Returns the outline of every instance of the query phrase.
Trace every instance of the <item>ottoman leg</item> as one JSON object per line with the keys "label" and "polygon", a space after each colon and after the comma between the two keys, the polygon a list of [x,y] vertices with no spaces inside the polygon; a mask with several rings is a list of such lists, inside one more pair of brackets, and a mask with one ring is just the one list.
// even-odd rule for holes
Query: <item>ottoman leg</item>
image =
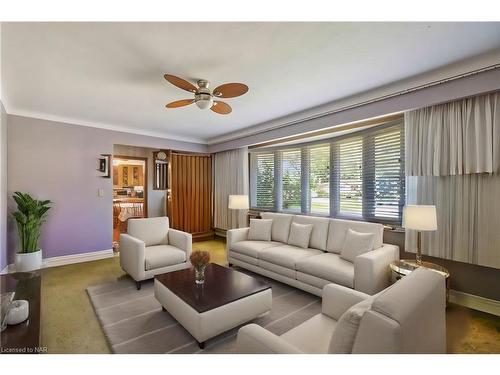
{"label": "ottoman leg", "polygon": [[140,290],[141,288],[141,281],[136,281],[136,286],[137,290]]}
{"label": "ottoman leg", "polygon": [[200,349],[204,349],[205,347],[205,342],[198,342],[198,345]]}
{"label": "ottoman leg", "polygon": [[162,311],[166,311],[165,307],[162,306]]}

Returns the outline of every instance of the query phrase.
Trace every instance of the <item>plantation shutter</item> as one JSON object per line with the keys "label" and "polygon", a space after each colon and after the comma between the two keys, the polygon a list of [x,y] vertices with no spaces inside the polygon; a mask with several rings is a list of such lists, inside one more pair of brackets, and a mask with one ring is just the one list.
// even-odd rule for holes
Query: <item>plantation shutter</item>
{"label": "plantation shutter", "polygon": [[252,207],[256,209],[319,215],[357,220],[365,220],[393,224],[400,224],[405,200],[404,147],[404,129],[402,121],[398,120],[361,131],[307,144],[260,150],[251,152],[250,163],[250,190]]}
{"label": "plantation shutter", "polygon": [[338,214],[349,216],[361,216],[363,209],[363,181],[362,177],[363,147],[363,139],[359,136],[345,139],[337,141],[338,157],[338,181],[336,182],[338,185]]}
{"label": "plantation shutter", "polygon": [[260,153],[256,154],[252,154],[251,161],[251,171],[254,175],[250,182],[254,185],[251,198],[251,203],[252,207],[257,207],[263,209],[273,210],[275,207],[274,176],[275,162],[274,153]]}
{"label": "plantation shutter", "polygon": [[368,134],[365,140],[366,145],[363,156],[365,169],[364,180],[370,182],[367,186],[364,203],[366,211],[364,215],[367,218],[371,218],[388,219],[385,221],[399,221],[401,217],[404,203],[404,132],[403,127],[398,125],[385,128]]}
{"label": "plantation shutter", "polygon": [[286,150],[281,153],[282,175],[282,209],[285,211],[291,211],[300,212],[301,210],[301,165],[301,152],[300,148],[295,150]]}
{"label": "plantation shutter", "polygon": [[311,146],[307,155],[309,160],[307,162],[309,166],[309,192],[308,196],[309,202],[309,212],[328,215],[330,211],[330,144],[315,146]]}

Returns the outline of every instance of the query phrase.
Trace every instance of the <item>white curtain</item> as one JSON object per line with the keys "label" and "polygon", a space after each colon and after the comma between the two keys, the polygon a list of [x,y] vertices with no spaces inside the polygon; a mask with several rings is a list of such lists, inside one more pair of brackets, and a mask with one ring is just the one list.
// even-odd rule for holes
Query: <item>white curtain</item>
{"label": "white curtain", "polygon": [[413,176],[441,176],[477,173],[500,173],[500,92],[479,96],[416,110],[405,113],[406,165],[406,174]]}
{"label": "white curtain", "polygon": [[241,148],[239,149],[216,153],[214,159],[215,176],[214,181],[214,224],[215,228],[227,230],[233,228],[237,228],[239,223],[246,223],[246,214],[245,210],[228,210],[228,199],[229,195],[248,195],[248,148]]}
{"label": "white curtain", "polygon": [[[436,204],[438,220],[438,231],[422,234],[422,253],[432,256],[491,267],[500,268],[500,96],[499,92],[412,111],[405,114],[406,164],[406,204]],[[406,231],[406,251],[416,251],[416,234],[412,231]]]}

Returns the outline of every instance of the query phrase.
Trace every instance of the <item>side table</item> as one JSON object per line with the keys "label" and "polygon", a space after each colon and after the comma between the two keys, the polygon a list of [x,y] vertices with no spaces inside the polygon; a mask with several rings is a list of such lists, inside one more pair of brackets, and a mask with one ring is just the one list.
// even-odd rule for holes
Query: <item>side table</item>
{"label": "side table", "polygon": [[450,275],[449,271],[445,268],[437,264],[429,262],[422,262],[422,265],[418,265],[415,260],[405,259],[402,260],[394,261],[390,264],[391,272],[392,283],[393,283],[405,276],[409,275],[413,271],[418,268],[421,267],[437,272],[441,274],[445,277],[446,289],[446,303],[448,304],[449,299],[450,281]]}

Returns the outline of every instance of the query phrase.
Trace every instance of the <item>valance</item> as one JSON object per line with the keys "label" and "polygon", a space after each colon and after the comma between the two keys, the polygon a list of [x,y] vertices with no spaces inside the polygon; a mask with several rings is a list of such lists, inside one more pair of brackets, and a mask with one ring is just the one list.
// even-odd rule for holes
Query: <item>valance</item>
{"label": "valance", "polygon": [[445,176],[484,173],[500,173],[500,92],[483,95],[425,108],[405,112],[406,164],[406,176]]}

